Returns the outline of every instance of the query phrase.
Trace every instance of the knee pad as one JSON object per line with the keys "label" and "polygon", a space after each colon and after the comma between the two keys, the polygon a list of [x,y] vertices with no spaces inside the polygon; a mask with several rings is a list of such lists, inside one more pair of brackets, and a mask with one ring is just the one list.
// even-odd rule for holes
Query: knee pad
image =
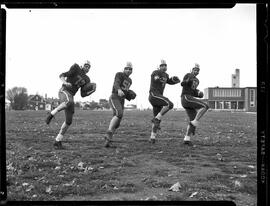
{"label": "knee pad", "polygon": [[70,102],[70,101],[66,103],[67,108],[68,107],[70,107],[74,106],[74,102]]}
{"label": "knee pad", "polygon": [[207,104],[205,104],[205,107],[207,111],[209,109],[209,105]]}
{"label": "knee pad", "polygon": [[170,101],[168,106],[170,110],[171,109],[174,107],[174,104],[171,102]]}
{"label": "knee pad", "polygon": [[121,112],[122,113],[118,113],[118,115],[116,115],[120,120],[120,122],[123,116],[123,113]]}

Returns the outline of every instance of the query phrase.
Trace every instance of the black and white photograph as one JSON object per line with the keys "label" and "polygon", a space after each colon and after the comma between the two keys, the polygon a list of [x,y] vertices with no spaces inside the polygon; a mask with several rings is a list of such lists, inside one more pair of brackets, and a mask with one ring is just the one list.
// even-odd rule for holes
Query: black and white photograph
{"label": "black and white photograph", "polygon": [[220,201],[231,202],[238,206],[257,206],[258,185],[257,162],[257,109],[259,108],[257,100],[257,46],[256,3],[243,4],[239,3],[230,8],[93,8],[78,9],[10,8],[0,5],[6,11],[5,90],[5,136],[7,201],[164,201],[203,202]]}

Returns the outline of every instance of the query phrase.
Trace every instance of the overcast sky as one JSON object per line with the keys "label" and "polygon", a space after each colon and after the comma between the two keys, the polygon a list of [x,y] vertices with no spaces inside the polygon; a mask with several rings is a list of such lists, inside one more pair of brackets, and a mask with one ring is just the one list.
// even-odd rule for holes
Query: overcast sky
{"label": "overcast sky", "polygon": [[[81,98],[79,92],[75,95],[75,101],[97,101],[101,98],[109,98],[114,78],[116,72],[122,71],[127,61],[131,61],[134,68],[131,77],[133,83],[130,88],[138,94],[136,100],[126,103],[134,103],[143,108],[152,107],[148,101],[148,94],[150,83],[150,74],[159,66],[161,58],[167,61],[168,68],[167,73],[171,76],[177,75],[182,81],[184,75],[189,72],[196,62],[202,67],[199,76],[200,83],[198,89],[203,90],[208,87],[231,87],[231,75],[235,73],[236,68],[240,69],[240,87],[256,86],[257,71],[256,66],[256,4],[237,4],[233,9],[60,9],[32,9],[7,9],[6,44],[6,89],[16,86],[26,87],[29,95],[38,93],[50,97],[58,97],[58,91],[62,85],[58,74],[69,70],[70,66],[75,63],[81,64],[88,59],[93,64],[88,74],[92,82],[97,82],[97,91],[89,97]],[[180,96],[182,88],[178,85],[167,85],[164,93],[177,107],[181,107]]]}

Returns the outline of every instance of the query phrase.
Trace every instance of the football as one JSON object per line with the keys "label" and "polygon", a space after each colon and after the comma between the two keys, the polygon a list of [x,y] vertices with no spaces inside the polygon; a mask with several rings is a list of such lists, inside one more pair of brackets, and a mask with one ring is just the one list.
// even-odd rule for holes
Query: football
{"label": "football", "polygon": [[129,101],[136,98],[136,94],[133,90],[129,90],[123,93],[125,93],[125,98]]}
{"label": "football", "polygon": [[85,84],[85,85],[81,87],[81,96],[83,97],[88,96],[93,93],[96,89],[96,84],[94,83],[89,83]]}
{"label": "football", "polygon": [[198,97],[201,98],[204,96],[203,92],[201,91],[198,92]]}
{"label": "football", "polygon": [[172,79],[174,82],[180,82],[180,80],[177,76],[173,76]]}

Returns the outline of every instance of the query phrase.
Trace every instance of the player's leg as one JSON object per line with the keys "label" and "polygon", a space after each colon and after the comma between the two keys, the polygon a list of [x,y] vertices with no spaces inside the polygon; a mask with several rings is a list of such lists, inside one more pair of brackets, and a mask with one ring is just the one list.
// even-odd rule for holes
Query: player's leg
{"label": "player's leg", "polygon": [[[156,126],[156,125],[153,121],[152,123],[152,127],[150,139],[149,141],[152,143],[155,143],[156,138],[157,134],[157,133],[160,128]],[[153,106],[153,114],[154,118],[161,110],[162,108],[162,106]]]}
{"label": "player's leg", "polygon": [[151,98],[152,105],[158,106],[162,106],[162,108],[159,113],[155,115],[154,119],[151,121],[157,126],[155,127],[159,127],[161,121],[163,116],[170,110],[172,109],[174,105],[173,104],[169,99],[161,95],[156,95],[152,93],[150,94]]}
{"label": "player's leg", "polygon": [[199,125],[199,121],[204,114],[206,113],[209,108],[208,104],[207,104],[202,101],[191,96],[186,96],[185,94],[185,98],[188,104],[192,106],[190,107],[193,108],[197,110],[197,113],[194,119],[191,121],[190,122],[193,126],[197,127]]}
{"label": "player's leg", "polygon": [[67,107],[65,111],[65,120],[61,127],[59,132],[57,136],[56,137],[54,145],[56,149],[63,149],[62,142],[62,141],[64,137],[64,135],[72,123],[73,116],[74,112],[74,102],[73,104],[69,104],[71,105]]}
{"label": "player's leg", "polygon": [[188,116],[190,121],[189,122],[187,128],[186,133],[184,139],[184,143],[187,144],[191,145],[191,136],[195,134],[195,131],[196,127],[191,124],[190,123],[191,119],[192,121],[195,117],[197,113],[195,109],[187,108],[185,108],[185,110]]}
{"label": "player's leg", "polygon": [[123,105],[122,107],[123,102],[121,102],[120,98],[116,96],[112,95],[111,96],[109,99],[109,102],[111,107],[113,110],[113,117],[110,122],[107,132],[106,140],[105,143],[105,147],[110,147],[111,145],[112,138],[115,131],[120,125],[123,115]]}
{"label": "player's leg", "polygon": [[66,91],[61,88],[58,94],[60,101],[61,102],[55,109],[48,113],[48,114],[45,121],[48,125],[49,124],[53,117],[59,112],[65,109],[69,106],[69,102],[73,101],[73,97],[70,93]]}

